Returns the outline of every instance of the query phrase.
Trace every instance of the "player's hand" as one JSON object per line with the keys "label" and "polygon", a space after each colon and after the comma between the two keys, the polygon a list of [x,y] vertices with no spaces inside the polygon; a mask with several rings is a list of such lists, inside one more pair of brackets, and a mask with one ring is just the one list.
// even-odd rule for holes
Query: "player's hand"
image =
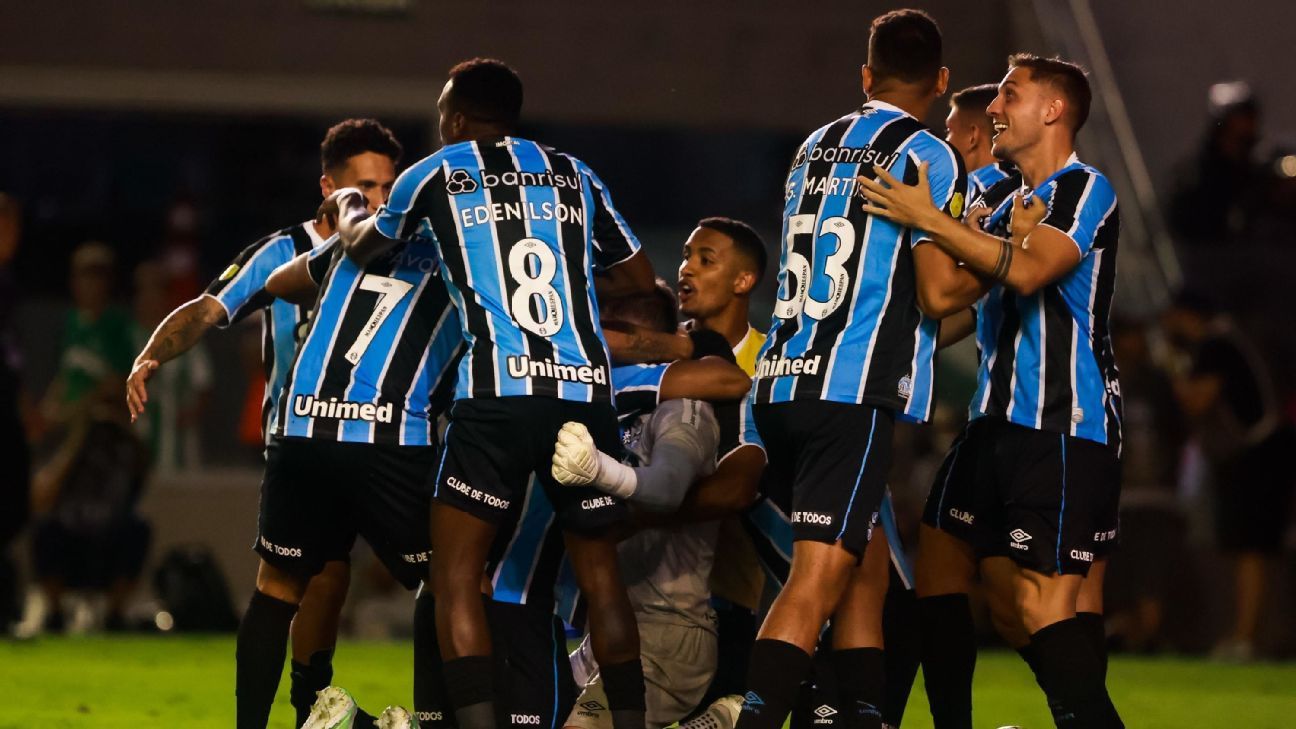
{"label": "player's hand", "polygon": [[359,206],[367,208],[367,200],[364,195],[359,189],[351,187],[337,189],[324,200],[317,211],[315,222],[325,223],[333,228],[337,228],[337,221],[341,210],[345,209],[353,204],[353,200],[358,200]]}
{"label": "player's hand", "polygon": [[135,365],[127,379],[127,401],[131,422],[135,422],[139,415],[143,414],[145,405],[148,400],[146,382],[158,368],[161,364],[156,360],[147,359],[138,361]]}
{"label": "player's hand", "polygon": [[600,467],[597,449],[585,425],[577,422],[566,422],[559,431],[552,460],[551,474],[561,484],[569,486],[585,486],[593,482],[598,475]]}
{"label": "player's hand", "polygon": [[924,162],[918,166],[918,179],[916,185],[906,185],[879,165],[874,165],[877,180],[862,176],[856,177],[864,201],[862,207],[865,212],[881,216],[905,226],[926,229],[933,213],[941,214],[932,202],[928,177],[928,164]]}
{"label": "player's hand", "polygon": [[1010,235],[1013,242],[1025,248],[1025,239],[1043,220],[1047,214],[1047,205],[1034,196],[1025,196],[1019,193],[1014,195],[1010,223]]}
{"label": "player's hand", "polygon": [[977,205],[966,212],[964,218],[964,224],[968,227],[978,232],[985,232],[984,224],[986,220],[993,212],[989,207],[982,205]]}

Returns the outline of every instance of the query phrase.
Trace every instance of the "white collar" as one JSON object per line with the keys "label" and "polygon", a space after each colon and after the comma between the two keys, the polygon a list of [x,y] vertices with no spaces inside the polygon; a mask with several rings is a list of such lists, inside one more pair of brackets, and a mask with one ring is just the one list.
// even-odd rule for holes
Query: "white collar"
{"label": "white collar", "polygon": [[896,106],[880,100],[872,99],[863,105],[881,111],[892,111],[903,115],[912,118],[912,115]]}
{"label": "white collar", "polygon": [[750,323],[749,324],[748,328],[743,337],[739,342],[739,343],[732,348],[733,353],[737,355],[747,343],[754,330]]}
{"label": "white collar", "polygon": [[303,227],[311,241],[312,245],[312,248],[318,248],[326,242],[321,236],[317,229],[313,220],[302,223]]}

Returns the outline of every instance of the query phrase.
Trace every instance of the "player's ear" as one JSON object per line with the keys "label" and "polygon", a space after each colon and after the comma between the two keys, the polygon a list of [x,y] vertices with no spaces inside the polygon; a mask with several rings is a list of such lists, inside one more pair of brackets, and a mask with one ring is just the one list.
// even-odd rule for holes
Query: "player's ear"
{"label": "player's ear", "polygon": [[938,73],[936,85],[934,90],[937,97],[943,96],[948,89],[949,78],[950,72],[948,67],[942,66]]}
{"label": "player's ear", "polygon": [[1046,125],[1051,125],[1061,120],[1065,112],[1065,100],[1059,97],[1055,97],[1049,101],[1045,108],[1044,115],[1044,121]]}
{"label": "player's ear", "polygon": [[862,89],[866,96],[871,96],[871,90],[874,85],[874,76],[870,67],[866,64],[861,67]]}
{"label": "player's ear", "polygon": [[734,291],[735,295],[744,295],[749,294],[756,284],[757,278],[753,272],[749,271],[744,271],[739,273],[734,282]]}
{"label": "player's ear", "polygon": [[322,197],[327,199],[337,188],[337,187],[331,176],[327,174],[322,174],[320,178],[320,186]]}

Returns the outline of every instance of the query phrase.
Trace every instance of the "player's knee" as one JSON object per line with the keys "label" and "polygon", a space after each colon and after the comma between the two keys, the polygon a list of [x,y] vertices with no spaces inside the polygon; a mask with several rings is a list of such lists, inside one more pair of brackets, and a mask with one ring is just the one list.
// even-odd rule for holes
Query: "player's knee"
{"label": "player's knee", "polygon": [[256,589],[263,594],[288,603],[300,604],[304,596],[307,585],[307,580],[280,569],[268,563],[263,560],[258,571],[256,582]]}
{"label": "player's knee", "polygon": [[349,589],[350,579],[350,564],[343,561],[332,561],[327,563],[322,571],[311,579],[307,589],[309,596],[326,604],[340,606],[345,600]]}

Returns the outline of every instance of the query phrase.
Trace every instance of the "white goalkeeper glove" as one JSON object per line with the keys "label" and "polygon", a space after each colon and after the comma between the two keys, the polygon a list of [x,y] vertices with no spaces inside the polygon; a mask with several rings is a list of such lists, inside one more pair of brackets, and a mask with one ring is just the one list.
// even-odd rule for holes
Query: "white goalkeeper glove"
{"label": "white goalkeeper glove", "polygon": [[560,484],[571,486],[593,485],[601,491],[624,499],[633,494],[637,486],[637,479],[633,469],[619,462],[610,456],[598,450],[587,428],[579,422],[566,422],[559,432],[552,461],[551,474]]}

